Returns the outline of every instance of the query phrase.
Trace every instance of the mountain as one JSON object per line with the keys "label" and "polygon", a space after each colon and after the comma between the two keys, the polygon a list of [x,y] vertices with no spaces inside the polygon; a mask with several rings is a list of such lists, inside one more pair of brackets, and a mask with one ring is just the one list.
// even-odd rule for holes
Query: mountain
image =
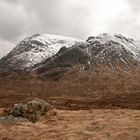
{"label": "mountain", "polygon": [[6,105],[8,106],[19,101],[25,101],[36,97],[47,100],[57,107],[62,109],[67,108],[71,109],[104,108],[123,108],[140,109],[140,102],[139,104],[140,96],[140,66],[139,68],[140,60],[140,42],[134,40],[120,35],[102,34],[98,36],[91,36],[85,41],[81,41],[74,39],[51,35],[35,35],[24,40],[6,56],[1,59],[0,66],[0,105]]}
{"label": "mountain", "polygon": [[88,52],[90,53],[91,57],[91,63],[95,64],[99,64],[103,66],[105,68],[110,68],[114,71],[117,71],[117,69],[121,69],[120,68],[127,71],[134,70],[135,67],[136,69],[136,65],[139,65],[140,61],[140,46],[139,42],[129,38],[127,38],[119,34],[114,35],[110,35],[105,33],[95,37],[89,37],[87,40],[87,41],[90,45],[88,47]]}
{"label": "mountain", "polygon": [[27,38],[22,41],[6,56],[1,59],[0,63],[0,67],[3,68],[8,67],[6,68],[19,69],[23,69],[33,67],[34,65],[39,63],[48,58],[54,55],[58,52],[61,47],[65,47],[67,48],[72,46],[77,43],[81,43],[82,41],[77,40],[77,39],[55,35],[43,34],[36,34],[32,36]]}
{"label": "mountain", "polygon": [[89,37],[86,41],[82,41],[75,39],[61,36],[44,34],[43,35],[37,34],[27,38],[19,43],[7,56],[3,57],[0,61],[0,67],[1,69],[5,68],[17,70],[24,70],[25,68],[29,68],[34,71],[46,73],[47,72],[54,69],[65,69],[62,71],[66,71],[74,66],[84,65],[82,69],[88,69],[92,70],[97,71],[102,68],[103,71],[109,68],[113,71],[116,71],[122,69],[126,71],[130,71],[134,69],[140,62],[140,44],[139,42],[129,38],[127,38],[119,34],[111,35],[106,33],[102,34],[94,37],[93,36]]}
{"label": "mountain", "polygon": [[90,70],[98,72],[101,71],[106,71],[106,69],[111,69],[111,71],[116,72],[122,70],[120,71],[125,71],[129,72],[131,71],[135,71],[136,66],[139,65],[140,61],[140,47],[138,42],[120,35],[110,35],[105,33],[95,37],[92,36],[88,38],[86,42],[82,42],[81,44],[76,44],[69,48],[62,47],[55,55],[49,58],[35,66],[35,71],[36,71],[44,75],[44,74],[49,73],[50,75],[50,72],[47,72],[51,70],[51,74],[54,69],[53,75],[57,73],[58,75],[58,68],[62,70],[63,69],[64,72],[70,68],[74,66],[82,65],[83,66],[79,69],[86,70]]}
{"label": "mountain", "polygon": [[119,59],[126,62],[127,60],[124,59],[132,59],[136,61],[140,61],[140,46],[139,42],[136,41],[132,39],[124,37],[125,36],[119,35],[114,35],[112,36],[105,33],[95,37],[89,37],[87,40],[87,41],[91,46],[89,47],[89,51],[93,57],[94,55],[98,62],[104,62],[108,60],[108,61],[116,59],[116,60]]}

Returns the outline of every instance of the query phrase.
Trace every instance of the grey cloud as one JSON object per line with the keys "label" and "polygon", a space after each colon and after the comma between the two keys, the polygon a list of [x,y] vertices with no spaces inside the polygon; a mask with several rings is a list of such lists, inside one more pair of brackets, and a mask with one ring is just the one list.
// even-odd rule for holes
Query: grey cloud
{"label": "grey cloud", "polygon": [[[87,31],[85,30],[84,29],[85,25],[83,25],[84,18],[87,16],[87,10],[86,5],[81,4],[80,1],[76,4],[71,3],[67,4],[71,0],[61,0],[61,3],[60,1],[52,0],[42,0],[41,2],[39,1],[32,0],[24,2],[25,7],[29,14],[30,13],[35,14],[40,22],[40,24],[35,26],[36,29],[34,30],[39,31],[45,33],[59,34],[64,35],[71,36],[79,38],[83,36],[83,34]],[[84,33],[82,33],[83,31]]]}
{"label": "grey cloud", "polygon": [[136,14],[139,13],[140,15],[140,0],[126,0],[128,1],[132,11]]}
{"label": "grey cloud", "polygon": [[0,58],[7,54],[8,52],[14,48],[15,44],[12,43],[12,42],[5,40],[0,39]]}
{"label": "grey cloud", "polygon": [[6,2],[11,4],[12,2],[12,5],[22,5],[25,11],[25,13],[27,16],[26,22],[27,23],[23,22],[25,26],[24,32],[27,34],[32,34],[37,32],[42,33],[47,33],[58,34],[76,37],[77,38],[85,38],[87,32],[85,24],[83,24],[83,22],[88,15],[87,14],[87,9],[86,5],[82,4],[83,3],[81,2],[86,0],[81,0],[77,2],[74,2],[74,0],[62,0],[58,1],[54,0],[40,0],[42,1],[34,0],[27,0],[29,1],[23,0],[15,0],[17,1],[11,0],[6,0]]}
{"label": "grey cloud", "polygon": [[[2,21],[1,17],[0,19],[1,23],[0,28],[1,33],[0,36],[1,37],[9,39],[15,38],[20,36],[33,34],[36,33],[48,33],[65,35],[83,39],[87,38],[90,33],[91,35],[91,31],[96,33],[100,32],[100,26],[104,27],[104,31],[111,32],[118,32],[122,31],[122,26],[124,27],[123,31],[129,32],[130,28],[127,26],[125,26],[125,22],[127,24],[128,19],[126,18],[133,17],[133,14],[128,16],[129,17],[122,19],[121,20],[121,16],[119,17],[114,17],[113,21],[112,19],[111,22],[113,23],[106,23],[107,21],[95,22],[101,17],[98,17],[98,13],[94,14],[93,14],[91,18],[88,12],[89,12],[90,5],[94,4],[97,0],[89,0],[87,3],[87,0],[76,0],[78,1],[72,0],[40,0],[42,1],[36,0],[2,0],[8,5],[12,5],[7,8],[13,8],[17,7],[17,11],[10,12],[13,14],[13,19],[15,19],[11,21],[7,15],[8,12],[4,11],[5,13]],[[139,9],[138,6],[140,2],[137,0],[122,0],[126,2],[130,5],[130,10],[137,9]],[[18,12],[18,8],[20,9],[22,7],[23,11]],[[132,33],[135,34],[136,27]],[[128,24],[131,26],[135,26],[135,24],[133,23],[132,25]],[[97,11],[94,11],[94,6],[93,8],[93,13]],[[91,19],[91,24],[90,21],[90,17]],[[137,25],[136,25],[137,28],[139,26]],[[105,27],[105,26],[109,26],[110,27]],[[88,16],[89,20],[87,20]],[[120,24],[121,22],[122,24],[121,26]],[[94,26],[96,27],[91,27]]]}
{"label": "grey cloud", "polygon": [[[123,9],[126,5],[127,8],[121,13],[109,16],[112,12],[113,8],[107,7],[108,5],[104,3],[105,7],[102,3],[102,0],[43,0],[0,0],[0,13],[2,13],[0,17],[0,39],[2,40],[16,44],[22,39],[27,36],[31,35],[35,33],[44,33],[57,34],[75,37],[77,38],[86,39],[90,35],[96,35],[102,32],[117,33],[121,33],[125,35],[139,39],[140,22],[139,18],[140,14],[139,6],[140,4],[140,0],[117,0],[120,4],[123,1]],[[113,0],[105,0],[112,3]],[[105,18],[103,12],[105,12],[108,11],[108,13],[105,13]],[[1,44],[0,48],[5,48]],[[104,11],[100,11],[103,7]],[[97,9],[99,5],[100,10]],[[111,6],[116,6],[115,4]],[[10,43],[8,43],[10,47]],[[97,8],[96,6],[97,3]]]}
{"label": "grey cloud", "polygon": [[[58,34],[76,37],[79,38],[84,38],[87,31],[85,27],[84,26],[83,21],[87,14],[86,12],[87,10],[84,4],[79,3],[75,4],[74,0],[71,0],[74,2],[70,3],[69,4],[70,0],[61,0],[61,3],[60,1],[52,0],[40,0],[42,1],[34,0],[1,0],[0,3],[0,13],[2,13],[0,17],[0,51],[4,54],[6,54],[7,50],[11,51],[11,47],[12,49],[15,43],[15,46],[19,41],[25,37],[26,37],[35,33],[43,33]],[[85,0],[80,0],[83,1]]]}
{"label": "grey cloud", "polygon": [[129,8],[126,13],[122,13],[118,18],[112,19],[114,20],[110,23],[112,23],[108,31],[111,32],[116,32],[124,35],[128,37],[133,38],[137,40],[140,40],[140,18],[139,20],[140,14],[140,1],[138,0],[126,0],[129,7]]}
{"label": "grey cloud", "polygon": [[0,14],[1,12],[0,21],[0,38],[3,39],[12,40],[20,36],[24,31],[24,26],[25,16],[23,10],[22,12],[22,7],[14,5],[7,4],[2,1],[0,3]]}

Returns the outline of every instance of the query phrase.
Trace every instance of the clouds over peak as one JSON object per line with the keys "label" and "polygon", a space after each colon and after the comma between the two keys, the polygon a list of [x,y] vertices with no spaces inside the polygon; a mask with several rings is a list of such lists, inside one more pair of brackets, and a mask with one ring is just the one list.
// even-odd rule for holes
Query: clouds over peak
{"label": "clouds over peak", "polygon": [[3,1],[1,1],[0,4],[0,14],[1,12],[0,21],[0,38],[3,39],[12,40],[21,35],[24,31],[24,23],[26,16],[22,7],[22,6],[17,5],[13,4],[15,5],[12,5],[8,3],[8,4]]}
{"label": "clouds over peak", "polygon": [[[0,39],[10,41],[15,44],[20,41],[24,37],[36,33],[45,33],[58,34],[80,38],[85,39],[91,35],[95,35],[99,34],[103,32],[114,33],[120,33],[127,36],[139,39],[140,22],[139,18],[140,14],[139,6],[140,2],[139,0],[84,0],[40,0],[42,1],[36,0],[0,0],[0,14],[1,12],[0,21]],[[1,48],[4,45],[0,45]]]}

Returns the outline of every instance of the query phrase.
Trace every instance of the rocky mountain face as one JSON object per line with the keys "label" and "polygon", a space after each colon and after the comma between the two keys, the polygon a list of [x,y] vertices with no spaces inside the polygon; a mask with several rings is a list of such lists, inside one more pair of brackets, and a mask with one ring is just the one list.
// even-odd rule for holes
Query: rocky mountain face
{"label": "rocky mountain face", "polygon": [[140,44],[139,42],[129,38],[127,38],[121,35],[110,35],[105,33],[95,37],[91,36],[86,41],[82,41],[75,39],[66,37],[51,35],[46,35],[48,34],[43,35],[37,34],[27,38],[19,43],[7,56],[3,57],[0,61],[0,69],[6,68],[18,70],[23,70],[26,68],[30,68],[31,70],[41,74],[43,73],[55,71],[59,69],[60,73],[63,71],[67,71],[67,69],[80,65],[84,65],[83,68],[84,69],[88,67],[88,70],[91,64],[94,68],[98,65],[102,65],[105,69],[108,68],[112,69],[113,71],[117,71],[118,67],[122,67],[129,71],[135,67],[140,64]]}
{"label": "rocky mountain face", "polygon": [[135,41],[132,39],[127,38],[121,35],[116,35],[112,36],[105,33],[95,37],[89,37],[87,40],[87,41],[90,45],[89,48],[89,52],[90,52],[92,57],[96,57],[92,59],[96,59],[97,62],[104,63],[106,61],[119,60],[123,60],[121,61],[127,62],[127,58],[128,59],[136,61],[140,61],[140,48],[139,43]]}
{"label": "rocky mountain face", "polygon": [[6,68],[19,69],[21,70],[26,68],[30,68],[34,66],[36,64],[40,63],[46,59],[54,55],[58,52],[61,47],[65,47],[67,48],[72,46],[77,43],[78,43],[82,42],[78,40],[73,38],[65,37],[56,35],[42,34],[44,35],[38,34],[32,36],[27,38],[19,43],[7,56],[3,57],[0,61],[0,67],[2,68]]}
{"label": "rocky mountain face", "polygon": [[[76,44],[69,48],[62,47],[55,55],[44,61],[36,66],[35,65],[35,70],[39,72],[40,73],[46,73],[46,72],[51,70],[51,71],[57,68],[62,68],[66,69],[64,71],[68,68],[79,65],[85,65],[80,68],[84,70],[87,69],[98,71],[102,68],[103,71],[109,68],[110,69],[114,72],[115,71],[122,70],[129,71],[134,70],[134,69],[140,62],[140,47],[138,42],[120,35],[116,35],[112,36],[107,34],[102,34],[96,37],[89,37],[86,42],[82,42],[81,44]],[[99,68],[98,70],[97,68],[97,64]]]}

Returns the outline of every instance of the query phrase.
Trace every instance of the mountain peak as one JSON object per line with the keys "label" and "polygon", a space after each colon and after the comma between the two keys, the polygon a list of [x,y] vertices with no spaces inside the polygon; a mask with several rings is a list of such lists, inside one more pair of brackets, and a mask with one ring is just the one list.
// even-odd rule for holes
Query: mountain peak
{"label": "mountain peak", "polygon": [[[0,68],[9,68],[21,70],[27,68],[33,68],[33,67],[43,63],[43,62],[47,62],[47,64],[51,65],[55,63],[60,64],[62,59],[64,63],[68,62],[70,63],[76,65],[80,64],[84,62],[86,62],[82,59],[86,58],[87,62],[104,64],[109,63],[111,64],[114,61],[116,61],[124,64],[128,66],[130,61],[140,62],[140,49],[139,42],[129,38],[127,38],[119,34],[112,35],[106,34],[108,33],[104,33],[97,36],[92,36],[87,39],[87,41],[78,40],[74,38],[61,36],[57,35],[43,34],[36,34],[21,41],[8,55],[4,57],[0,60]],[[46,63],[44,66],[46,67]]]}
{"label": "mountain peak", "polygon": [[28,37],[19,43],[7,56],[3,57],[1,61],[1,65],[3,65],[6,67],[10,67],[18,69],[22,69],[31,67],[37,64],[54,55],[58,52],[61,47],[65,47],[67,48],[73,46],[74,44],[82,42],[82,41],[79,40],[74,38],[61,36],[57,35],[43,34],[35,34],[34,36]]}
{"label": "mountain peak", "polygon": [[95,37],[92,37],[94,36],[88,38],[87,41],[89,43],[95,47],[92,47],[92,49],[93,49],[100,46],[100,48],[102,48],[107,49],[108,47],[108,53],[111,49],[115,49],[113,50],[119,53],[121,53],[120,50],[121,47],[123,51],[124,50],[125,50],[134,57],[134,60],[139,61],[140,61],[140,46],[139,42],[136,41],[132,39],[128,38],[125,37],[119,34],[112,35],[106,34],[108,33],[104,33],[99,35]]}

